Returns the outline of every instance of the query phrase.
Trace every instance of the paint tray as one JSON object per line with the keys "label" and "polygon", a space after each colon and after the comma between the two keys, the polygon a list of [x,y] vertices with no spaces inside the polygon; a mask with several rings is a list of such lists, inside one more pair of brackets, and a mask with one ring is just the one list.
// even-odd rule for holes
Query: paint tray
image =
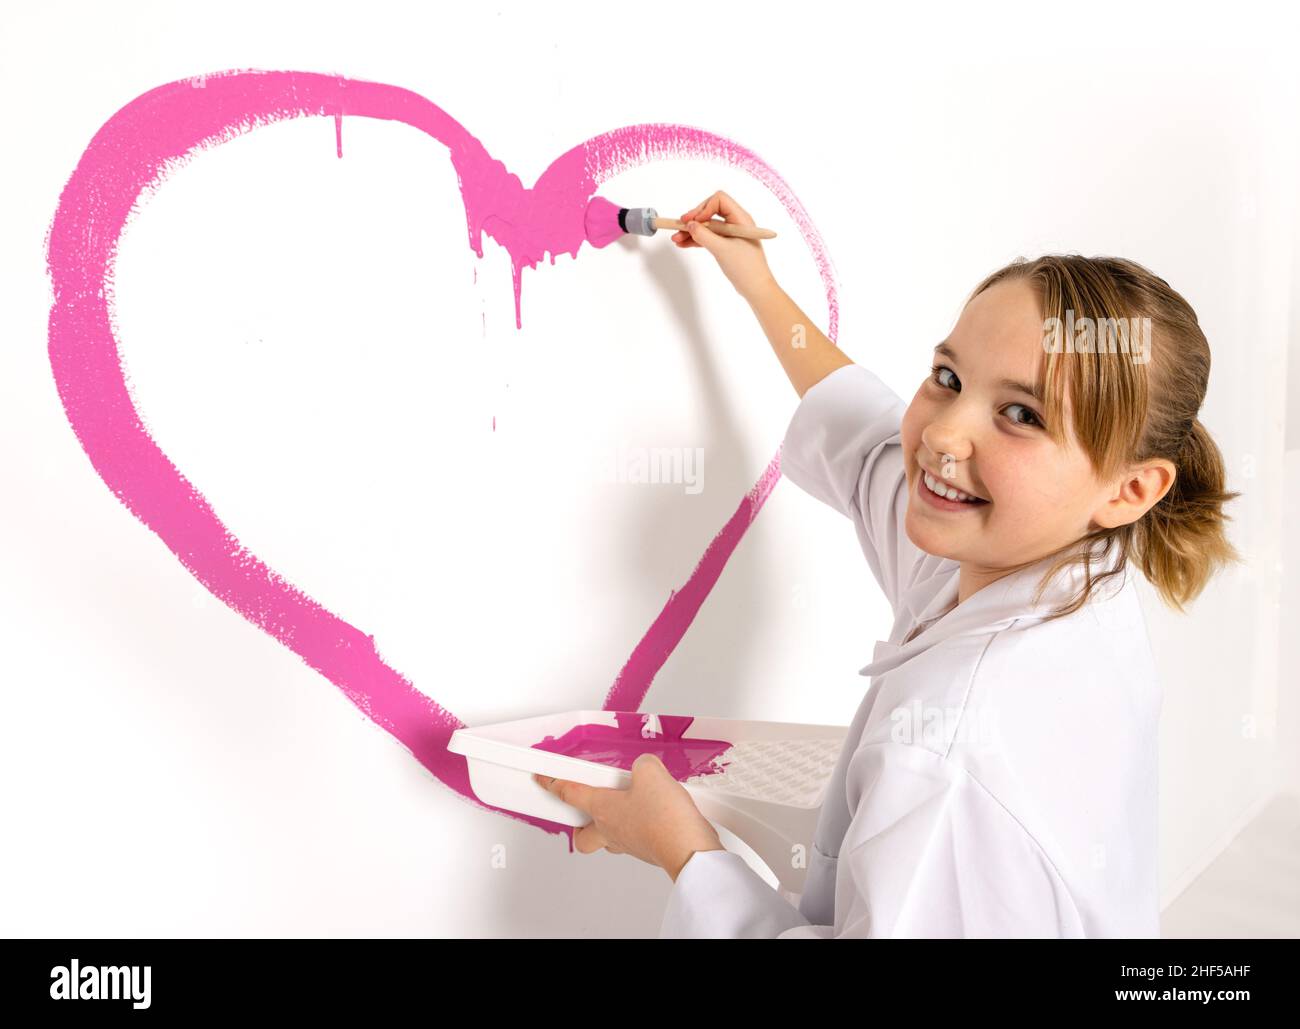
{"label": "paint tray", "polygon": [[[848,730],[843,726],[730,719],[602,710],[578,710],[455,730],[447,750],[466,756],[471,787],[485,804],[579,828],[591,822],[588,814],[564,802],[531,778],[534,773],[603,788],[627,788],[631,784],[630,762],[644,750],[655,752],[691,795],[702,814],[714,825],[724,846],[740,854],[764,879],[801,894],[815,827],[827,785]],[[767,874],[755,865],[755,857],[769,870]]]}

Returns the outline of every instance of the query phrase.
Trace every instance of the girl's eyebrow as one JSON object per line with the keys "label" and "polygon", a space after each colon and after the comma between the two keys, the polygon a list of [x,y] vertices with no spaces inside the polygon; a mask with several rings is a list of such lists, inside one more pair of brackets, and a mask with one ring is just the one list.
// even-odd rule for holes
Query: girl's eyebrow
{"label": "girl's eyebrow", "polygon": [[[1031,397],[1041,404],[1045,402],[1043,392],[1036,384],[1032,386],[1017,380],[1004,378],[997,384],[1002,388],[1022,393]],[[956,353],[945,341],[934,347],[934,353],[946,356],[956,364],[958,358]]]}

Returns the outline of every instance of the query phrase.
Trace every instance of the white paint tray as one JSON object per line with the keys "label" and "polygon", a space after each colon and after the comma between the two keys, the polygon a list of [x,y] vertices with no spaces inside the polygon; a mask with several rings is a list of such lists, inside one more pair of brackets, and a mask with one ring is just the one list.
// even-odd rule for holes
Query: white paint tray
{"label": "white paint tray", "polygon": [[[748,849],[767,867],[783,889],[801,894],[816,822],[828,782],[848,730],[843,726],[728,719],[600,710],[578,710],[455,730],[447,750],[467,757],[470,784],[478,798],[486,804],[578,828],[591,822],[588,814],[564,802],[531,778],[534,774],[570,780],[601,788],[629,788],[632,773],[616,764],[629,755],[605,754],[605,762],[536,747],[539,743],[565,750],[565,739],[580,741],[567,748],[592,755],[601,748],[589,739],[606,727],[610,735],[634,733],[662,754],[705,817],[715,826],[724,845],[754,864]],[[696,757],[718,751],[704,772],[690,774],[701,762]],[[727,747],[691,745],[690,740],[719,741]]]}

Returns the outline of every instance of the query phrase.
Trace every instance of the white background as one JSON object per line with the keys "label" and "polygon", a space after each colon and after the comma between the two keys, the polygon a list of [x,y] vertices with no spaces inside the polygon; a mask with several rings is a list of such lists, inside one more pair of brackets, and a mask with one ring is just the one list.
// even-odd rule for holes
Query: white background
{"label": "white background", "polygon": [[[790,183],[825,236],[841,288],[840,344],[909,399],[974,283],[1013,257],[1055,251],[1129,256],[1167,278],[1196,308],[1215,357],[1203,418],[1222,446],[1235,490],[1233,538],[1249,559],[1178,617],[1142,588],[1166,694],[1162,732],[1162,891],[1171,900],[1275,790],[1300,778],[1277,748],[1293,729],[1295,607],[1283,610],[1283,501],[1300,442],[1295,297],[1297,75],[1287,48],[1294,34],[1264,6],[1235,5],[1233,25],[1192,5],[957,5],[877,12],[865,7],[666,4],[615,11],[603,5],[258,5],[50,4],[7,10],[0,21],[0,73],[6,91],[0,389],[2,733],[0,737],[0,930],[7,935],[654,935],[671,882],[661,871],[624,856],[569,854],[566,841],[474,807],[443,786],[297,656],[211,597],[100,481],[69,426],[49,372],[44,237],[59,194],[92,134],[123,105],[160,83],[230,68],[331,72],[403,86],[445,108],[529,186],[558,154],[606,129],[655,120],[701,126],[752,148]],[[444,147],[403,126],[345,118],[340,162],[331,118],[277,123],[201,155],[174,174],[127,229],[116,273],[121,352],[148,431],[241,541],[279,574],[370,635],[386,661],[470,725],[599,704],[632,648],[774,454],[797,399],[746,306],[703,252],[678,252],[661,233],[524,270],[521,331],[515,328],[509,256],[487,237],[482,261],[466,246],[462,203]],[[646,698],[645,710],[847,724],[868,682],[856,674],[891,621],[847,522],[782,481]],[[828,311],[813,261],[781,207],[755,180],[724,165],[675,160],[628,172],[600,188],[611,200],[675,215],[721,187],[780,235],[766,249],[782,284],[823,329]],[[704,486],[603,484],[592,474],[602,448],[704,447]]]}

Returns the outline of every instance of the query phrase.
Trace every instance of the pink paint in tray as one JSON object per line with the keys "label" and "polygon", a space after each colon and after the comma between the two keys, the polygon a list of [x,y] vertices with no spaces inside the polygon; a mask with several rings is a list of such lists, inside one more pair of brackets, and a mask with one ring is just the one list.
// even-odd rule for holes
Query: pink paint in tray
{"label": "pink paint in tray", "polygon": [[483,804],[577,828],[589,824],[590,817],[532,779],[535,774],[574,781],[598,788],[625,789],[631,785],[631,765],[643,753],[654,753],[691,795],[701,813],[717,828],[724,844],[753,864],[757,859],[786,890],[803,891],[804,862],[791,862],[792,853],[809,854],[818,813],[848,730],[843,726],[728,719],[610,710],[578,710],[455,730],[446,749],[465,757],[472,791]]}
{"label": "pink paint in tray", "polygon": [[729,741],[683,736],[694,719],[688,716],[658,715],[630,712],[612,712],[617,724],[578,724],[559,737],[549,735],[532,747],[538,749],[630,771],[635,760],[643,753],[655,753],[678,782],[699,775],[721,772],[725,763],[719,758],[733,747]]}

